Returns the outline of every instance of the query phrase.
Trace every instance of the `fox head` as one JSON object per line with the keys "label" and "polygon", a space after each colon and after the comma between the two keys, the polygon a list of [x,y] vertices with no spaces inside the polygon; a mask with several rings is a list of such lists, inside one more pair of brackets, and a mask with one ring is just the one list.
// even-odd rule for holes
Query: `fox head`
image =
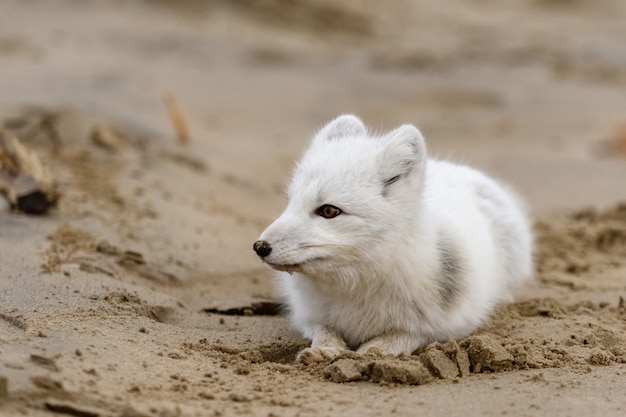
{"label": "fox head", "polygon": [[282,214],[263,232],[254,246],[256,252],[268,265],[277,270],[301,273],[308,276],[337,275],[354,272],[356,267],[375,267],[380,260],[395,255],[389,249],[407,244],[403,240],[407,228],[411,228],[418,216],[426,165],[426,148],[424,140],[418,129],[411,125],[404,125],[382,136],[370,136],[359,118],[345,114],[330,122],[316,134],[296,168],[288,190],[288,205]]}

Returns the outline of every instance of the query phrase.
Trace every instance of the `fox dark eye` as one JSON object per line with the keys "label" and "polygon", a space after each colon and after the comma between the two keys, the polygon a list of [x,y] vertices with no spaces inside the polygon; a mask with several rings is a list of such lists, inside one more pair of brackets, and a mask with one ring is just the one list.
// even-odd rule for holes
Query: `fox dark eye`
{"label": "fox dark eye", "polygon": [[342,213],[342,210],[334,206],[325,204],[319,207],[315,210],[315,214],[325,218],[330,219],[336,217]]}

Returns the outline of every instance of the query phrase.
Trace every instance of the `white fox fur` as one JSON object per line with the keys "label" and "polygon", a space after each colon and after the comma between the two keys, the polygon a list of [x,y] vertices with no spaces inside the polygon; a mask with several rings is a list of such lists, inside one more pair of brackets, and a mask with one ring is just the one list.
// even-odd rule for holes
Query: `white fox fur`
{"label": "white fox fur", "polygon": [[[350,348],[362,353],[374,348],[384,354],[410,354],[416,349],[432,342],[465,337],[484,323],[497,303],[511,300],[511,290],[532,276],[532,235],[524,209],[509,190],[477,170],[443,161],[428,159],[424,139],[413,125],[404,125],[383,136],[371,136],[357,116],[344,115],[331,122],[316,134],[295,170],[288,192],[289,201],[286,210],[261,235],[254,248],[268,265],[279,271],[279,281],[293,325],[306,337],[312,339],[312,346],[300,353],[298,359],[305,363],[330,359]],[[322,217],[319,207],[330,205],[342,211],[335,218]],[[263,245],[266,252],[256,250]]]}

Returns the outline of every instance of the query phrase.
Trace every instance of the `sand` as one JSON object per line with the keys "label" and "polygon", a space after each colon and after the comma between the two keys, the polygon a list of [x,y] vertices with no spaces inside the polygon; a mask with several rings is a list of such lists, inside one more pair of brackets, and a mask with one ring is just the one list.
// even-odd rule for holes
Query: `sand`
{"label": "sand", "polygon": [[[516,3],[468,0],[398,2],[301,0],[295,1],[136,1],[4,0],[0,20],[0,120],[53,172],[61,194],[57,207],[42,217],[17,213],[0,197],[0,415],[151,416],[483,415],[623,416],[626,411],[626,186],[625,119],[626,53],[626,8],[619,0],[583,1],[529,0]],[[307,366],[293,363],[297,352],[308,345],[281,315],[270,270],[256,259],[251,243],[285,206],[284,188],[294,164],[314,130],[341,112],[356,113],[377,130],[409,122],[421,127],[433,155],[470,163],[513,185],[525,198],[536,222],[536,280],[518,292],[516,302],[499,307],[487,325],[467,338],[428,346],[401,358],[348,353],[331,362]]]}

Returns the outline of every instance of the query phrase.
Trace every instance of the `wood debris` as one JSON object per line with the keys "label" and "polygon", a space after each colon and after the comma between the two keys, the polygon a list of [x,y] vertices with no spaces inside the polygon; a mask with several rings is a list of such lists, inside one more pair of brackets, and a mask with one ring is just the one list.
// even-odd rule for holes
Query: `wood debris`
{"label": "wood debris", "polygon": [[58,186],[48,169],[44,167],[36,153],[27,149],[14,134],[4,129],[0,129],[0,192],[6,196],[12,208],[30,214],[44,214],[57,203],[59,197]]}

